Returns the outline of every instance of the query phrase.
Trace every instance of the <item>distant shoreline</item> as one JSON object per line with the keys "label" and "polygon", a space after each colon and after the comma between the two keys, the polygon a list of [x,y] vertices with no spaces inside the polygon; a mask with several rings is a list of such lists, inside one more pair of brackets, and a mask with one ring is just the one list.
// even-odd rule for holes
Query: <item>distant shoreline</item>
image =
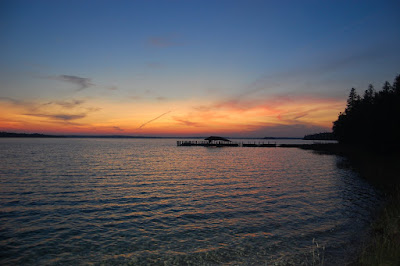
{"label": "distant shoreline", "polygon": [[[153,139],[203,139],[208,136],[169,136],[171,137],[165,136],[140,136],[118,135],[53,135],[49,134],[31,133],[22,133],[4,132],[0,132],[0,138],[119,138],[124,139],[122,138],[135,139],[146,139],[144,138]],[[290,139],[304,139],[301,137],[244,137],[230,137],[230,139],[264,139],[269,140]]]}

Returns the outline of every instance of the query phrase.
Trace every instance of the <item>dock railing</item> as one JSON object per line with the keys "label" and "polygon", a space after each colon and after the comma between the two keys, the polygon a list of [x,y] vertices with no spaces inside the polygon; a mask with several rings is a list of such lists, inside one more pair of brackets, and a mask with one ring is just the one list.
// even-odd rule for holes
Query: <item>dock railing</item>
{"label": "dock railing", "polygon": [[268,142],[267,143],[263,142],[246,142],[248,143],[240,142],[236,142],[216,141],[211,141],[213,142],[205,141],[191,141],[186,140],[184,141],[177,141],[177,146],[194,146],[215,147],[277,147],[276,143],[272,143]]}

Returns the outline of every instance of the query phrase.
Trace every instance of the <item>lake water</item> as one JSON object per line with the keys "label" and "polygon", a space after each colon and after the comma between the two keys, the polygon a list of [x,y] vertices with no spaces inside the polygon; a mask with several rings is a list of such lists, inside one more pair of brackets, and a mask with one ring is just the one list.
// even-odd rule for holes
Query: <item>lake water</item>
{"label": "lake water", "polygon": [[72,265],[92,264],[173,265],[223,265],[301,264],[324,259],[327,264],[341,264],[353,259],[380,198],[378,192],[347,167],[343,158],[332,155],[322,155],[296,148],[204,147],[177,147],[174,139],[25,139],[0,139],[0,265],[41,265],[63,264]]}

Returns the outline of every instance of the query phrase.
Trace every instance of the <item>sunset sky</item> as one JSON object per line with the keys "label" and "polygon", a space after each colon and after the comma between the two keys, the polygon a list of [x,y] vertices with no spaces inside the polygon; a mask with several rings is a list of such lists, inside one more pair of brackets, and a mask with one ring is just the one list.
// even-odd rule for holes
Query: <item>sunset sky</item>
{"label": "sunset sky", "polygon": [[361,94],[371,82],[378,90],[386,80],[391,82],[400,72],[400,1],[248,1],[196,1],[192,0],[138,1],[62,0],[36,1],[2,0],[0,4],[0,131],[60,134],[102,134],[161,136],[196,136],[219,135],[234,137],[263,137],[268,136],[301,137],[305,134],[329,131],[339,112],[343,111],[349,91],[354,86]]}

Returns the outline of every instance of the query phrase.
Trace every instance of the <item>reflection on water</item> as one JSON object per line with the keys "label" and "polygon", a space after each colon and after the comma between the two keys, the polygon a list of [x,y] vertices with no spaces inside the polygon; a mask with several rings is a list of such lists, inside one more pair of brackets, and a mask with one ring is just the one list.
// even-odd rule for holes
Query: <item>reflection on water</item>
{"label": "reflection on water", "polygon": [[348,169],[338,168],[341,158],[331,155],[319,155],[299,149],[271,148],[234,148],[175,147],[176,140],[168,139],[2,139],[0,143],[0,198],[1,205],[0,222],[0,264],[85,264],[90,263],[123,264],[231,264],[296,263],[310,261],[313,238],[326,247],[324,254],[326,261],[345,262],[355,249],[377,199],[377,192]]}

